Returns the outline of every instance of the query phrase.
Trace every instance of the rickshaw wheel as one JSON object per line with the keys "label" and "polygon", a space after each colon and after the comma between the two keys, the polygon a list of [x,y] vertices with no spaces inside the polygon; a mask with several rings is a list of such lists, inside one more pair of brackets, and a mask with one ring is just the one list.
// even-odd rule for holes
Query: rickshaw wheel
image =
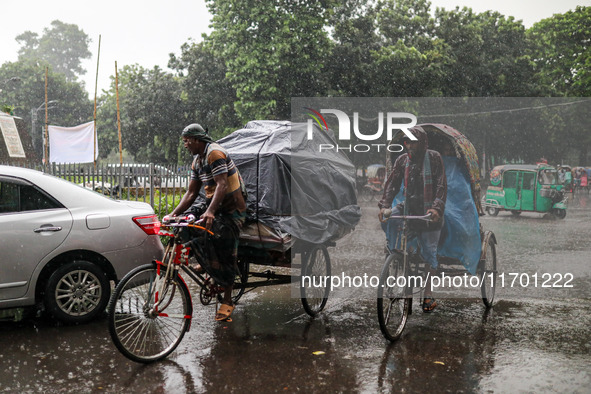
{"label": "rickshaw wheel", "polygon": [[499,212],[499,209],[497,208],[491,207],[487,207],[486,210],[489,215],[493,216],[497,216]]}
{"label": "rickshaw wheel", "polygon": [[483,302],[487,308],[493,306],[496,286],[497,265],[496,256],[496,247],[494,238],[490,232],[485,233],[485,241],[478,270],[481,284],[481,293]]}
{"label": "rickshaw wheel", "polygon": [[361,200],[365,202],[371,202],[374,198],[374,191],[369,188],[365,187],[364,187],[361,192]]}
{"label": "rickshaw wheel", "polygon": [[[302,305],[307,314],[314,316],[323,310],[327,302],[330,289],[329,285],[325,279],[331,275],[331,267],[329,254],[327,248],[323,245],[316,245],[307,253],[303,257],[304,261],[302,265],[301,276],[301,283],[300,290]],[[314,285],[319,284],[324,280],[324,287]],[[303,286],[306,282],[310,286]],[[304,283],[304,277],[308,278]]]}
{"label": "rickshaw wheel", "polygon": [[560,219],[564,219],[566,216],[566,210],[562,209],[554,209],[553,212],[554,215]]}
{"label": "rickshaw wheel", "polygon": [[384,337],[390,341],[395,341],[400,337],[406,324],[411,306],[411,299],[409,295],[411,289],[407,286],[402,287],[394,282],[399,278],[407,278],[402,256],[394,254],[390,254],[386,259],[381,275],[378,289],[377,308],[379,325]]}
{"label": "rickshaw wheel", "polygon": [[521,211],[512,210],[511,212],[513,215],[514,216],[519,216],[521,213]]}
{"label": "rickshaw wheel", "polygon": [[[163,359],[176,349],[185,334],[189,329],[193,310],[190,293],[184,280],[177,274],[172,278],[166,278],[166,270],[161,270],[154,264],[147,264],[138,267],[126,274],[116,287],[108,307],[109,313],[108,322],[110,335],[115,345],[121,353],[131,360],[142,363],[148,363]],[[159,301],[158,308],[154,306]]]}

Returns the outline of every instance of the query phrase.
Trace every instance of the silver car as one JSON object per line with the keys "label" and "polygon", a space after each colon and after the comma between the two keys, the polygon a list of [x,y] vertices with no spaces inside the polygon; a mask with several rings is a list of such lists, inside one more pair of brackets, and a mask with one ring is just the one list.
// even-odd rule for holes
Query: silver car
{"label": "silver car", "polygon": [[163,257],[163,247],[158,236],[159,222],[150,205],[142,202],[112,200],[64,180],[37,171],[7,166],[0,166],[0,309],[38,305],[42,307],[57,319],[67,323],[87,322],[103,312],[109,300],[111,289],[111,281],[117,281],[134,267]]}

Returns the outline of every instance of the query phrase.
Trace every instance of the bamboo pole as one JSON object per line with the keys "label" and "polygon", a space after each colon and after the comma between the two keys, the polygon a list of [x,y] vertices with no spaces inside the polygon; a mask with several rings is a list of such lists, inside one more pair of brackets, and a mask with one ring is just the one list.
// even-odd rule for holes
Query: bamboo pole
{"label": "bamboo pole", "polygon": [[95,84],[94,107],[94,145],[93,156],[94,168],[96,171],[96,160],[97,140],[97,129],[96,125],[97,113],[97,93],[98,77],[99,65],[100,55],[100,51],[101,35],[99,35],[98,51],[97,56],[97,64]]}
{"label": "bamboo pole", "polygon": [[44,156],[45,166],[48,166],[49,161],[48,150],[49,141],[48,136],[48,67],[46,67],[45,74],[45,143]]}
{"label": "bamboo pole", "polygon": [[122,138],[121,129],[120,110],[119,97],[118,82],[117,61],[115,61],[115,72],[116,94],[116,105],[117,117],[118,131],[119,145],[120,165],[122,165]]}

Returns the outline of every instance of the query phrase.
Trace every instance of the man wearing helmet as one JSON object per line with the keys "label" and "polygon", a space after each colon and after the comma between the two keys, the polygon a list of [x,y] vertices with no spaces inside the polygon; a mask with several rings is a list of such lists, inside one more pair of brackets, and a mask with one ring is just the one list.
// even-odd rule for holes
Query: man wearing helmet
{"label": "man wearing helmet", "polygon": [[392,215],[420,215],[431,214],[431,223],[424,224],[414,221],[410,221],[410,227],[418,233],[418,241],[421,248],[421,255],[427,264],[426,270],[429,278],[424,294],[423,307],[423,312],[431,312],[437,305],[431,290],[431,278],[436,272],[438,266],[437,255],[437,248],[440,236],[443,216],[447,194],[447,182],[442,159],[439,152],[427,149],[428,141],[426,133],[419,125],[409,129],[418,140],[405,139],[404,143],[407,153],[398,157],[394,164],[393,169],[386,182],[382,199],[378,204],[380,209],[379,220],[383,220],[385,210],[391,208],[395,197],[403,185],[404,189],[404,203],[393,208]]}
{"label": "man wearing helmet", "polygon": [[215,319],[219,321],[231,321],[230,316],[234,308],[231,297],[235,276],[238,272],[236,263],[238,240],[239,233],[246,216],[246,204],[242,193],[243,183],[237,168],[226,150],[214,142],[201,125],[195,123],[186,127],[181,134],[184,146],[195,156],[192,165],[192,173],[188,188],[177,207],[172,211],[171,216],[175,216],[183,213],[189,209],[198,197],[202,186],[204,187],[207,208],[201,215],[205,226],[209,231],[213,226],[213,231],[217,236],[211,240],[213,248],[209,254],[206,269],[218,284],[224,288],[224,298],[220,307],[216,314]]}

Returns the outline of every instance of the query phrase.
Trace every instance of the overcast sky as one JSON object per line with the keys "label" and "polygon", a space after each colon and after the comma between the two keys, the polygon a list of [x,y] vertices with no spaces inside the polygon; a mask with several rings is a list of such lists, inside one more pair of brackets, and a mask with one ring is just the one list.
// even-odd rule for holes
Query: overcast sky
{"label": "overcast sky", "polygon": [[[2,41],[0,48],[0,63],[17,60],[18,45],[13,38],[27,30],[40,34],[54,20],[75,24],[93,40],[89,47],[94,56],[82,64],[88,73],[83,77],[90,96],[94,96],[99,35],[101,39],[100,61],[98,73],[98,94],[109,86],[109,76],[114,75],[116,60],[119,69],[128,64],[137,64],[149,68],[158,65],[166,70],[170,52],[179,53],[181,45],[191,39],[200,41],[202,33],[207,33],[210,18],[204,0],[102,0],[94,3],[77,0],[21,0],[17,2],[0,0],[2,15],[0,30]],[[523,21],[526,28],[542,19],[574,9],[577,5],[591,6],[591,0],[498,0],[494,1],[474,0],[431,0],[433,11],[437,6],[449,9],[466,6],[479,13],[491,9]]]}

